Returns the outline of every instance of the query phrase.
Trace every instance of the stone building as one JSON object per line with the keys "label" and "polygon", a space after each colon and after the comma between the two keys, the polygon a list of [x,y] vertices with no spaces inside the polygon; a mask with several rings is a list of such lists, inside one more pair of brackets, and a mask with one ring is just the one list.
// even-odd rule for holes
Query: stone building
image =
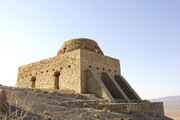
{"label": "stone building", "polygon": [[102,98],[107,99],[111,102],[122,102],[126,103],[137,102],[141,102],[142,100],[138,95],[128,83],[122,75],[121,76],[120,64],[119,60],[108,56],[105,56],[102,51],[98,45],[95,41],[88,39],[82,38],[80,39],[73,39],[68,41],[64,43],[59,51],[55,57],[50,58],[33,63],[29,64],[19,67],[17,83],[17,87],[36,88],[41,88],[58,89],[62,90],[65,89],[69,89],[74,91],[78,93],[86,93],[93,94],[97,96]]}

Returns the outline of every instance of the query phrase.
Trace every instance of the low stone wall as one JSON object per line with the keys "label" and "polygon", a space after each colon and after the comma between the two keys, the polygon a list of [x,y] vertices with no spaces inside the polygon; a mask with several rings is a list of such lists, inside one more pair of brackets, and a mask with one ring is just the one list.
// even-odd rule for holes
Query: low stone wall
{"label": "low stone wall", "polygon": [[82,100],[80,101],[75,101],[63,103],[63,104],[74,105],[79,105],[84,107],[88,107],[97,109],[101,109],[101,110],[113,112],[126,114],[127,113],[135,112],[139,112],[147,114],[152,114],[162,116],[164,116],[164,112],[163,103],[161,102],[157,102],[149,103],[151,102],[134,103],[110,103],[106,101],[102,100],[103,101],[96,100],[92,101]]}
{"label": "low stone wall", "polygon": [[85,100],[87,101],[79,101],[71,102],[71,104],[78,105],[87,106],[85,107],[90,107],[103,110],[112,112],[121,113],[125,113],[123,114],[134,112],[139,112],[147,114],[152,114],[162,116],[164,116],[164,112],[163,103],[161,102],[157,102],[149,103],[151,102],[135,103],[110,103],[106,101],[89,101]]}
{"label": "low stone wall", "polygon": [[149,103],[151,102],[147,102],[143,103],[113,103],[101,105],[94,105],[92,106],[97,108],[98,106],[98,109],[107,109],[108,111],[120,113],[124,113],[137,112],[141,112],[150,114],[154,114],[164,116],[164,114],[163,103],[161,102]]}

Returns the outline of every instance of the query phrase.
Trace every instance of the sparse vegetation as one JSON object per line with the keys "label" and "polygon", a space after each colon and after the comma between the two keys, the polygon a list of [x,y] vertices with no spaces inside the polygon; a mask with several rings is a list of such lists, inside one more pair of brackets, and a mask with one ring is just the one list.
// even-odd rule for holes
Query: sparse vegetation
{"label": "sparse vegetation", "polygon": [[36,93],[36,95],[41,95],[41,93]]}
{"label": "sparse vegetation", "polygon": [[83,106],[86,107],[90,104],[87,103],[83,103]]}
{"label": "sparse vegetation", "polygon": [[56,92],[52,91],[49,91],[48,94],[50,95],[52,95]]}
{"label": "sparse vegetation", "polygon": [[36,95],[40,95],[41,94],[41,90],[39,89],[35,89],[34,87],[33,91]]}
{"label": "sparse vegetation", "polygon": [[106,103],[100,102],[98,102],[98,105],[104,105]]}
{"label": "sparse vegetation", "polygon": [[105,112],[106,112],[110,111],[106,108],[101,109]]}
{"label": "sparse vegetation", "polygon": [[37,89],[33,89],[34,94],[35,93],[38,93],[40,91]]}
{"label": "sparse vegetation", "polygon": [[53,95],[55,92],[51,90],[45,90],[37,89],[33,89],[33,92],[37,95],[44,94]]}
{"label": "sparse vegetation", "polygon": [[42,112],[47,115],[51,115],[51,111],[50,110],[46,110]]}
{"label": "sparse vegetation", "polygon": [[46,94],[50,93],[46,90],[42,90],[42,93]]}

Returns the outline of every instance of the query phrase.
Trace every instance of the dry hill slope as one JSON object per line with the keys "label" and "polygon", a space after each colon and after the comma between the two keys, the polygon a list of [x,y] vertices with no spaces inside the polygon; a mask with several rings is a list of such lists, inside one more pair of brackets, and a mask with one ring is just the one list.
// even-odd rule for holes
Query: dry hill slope
{"label": "dry hill slope", "polygon": [[62,91],[33,89],[23,88],[16,88],[10,87],[0,86],[0,89],[4,89],[7,93],[8,101],[12,107],[12,109],[16,109],[28,111],[28,117],[25,118],[25,120],[29,120],[35,117],[33,120],[39,120],[43,119],[52,120],[172,120],[170,119],[162,116],[146,114],[134,112],[127,114],[114,113],[109,111],[106,109],[95,107],[97,108],[92,108],[91,104],[92,105],[95,104],[100,105],[104,104],[108,104],[107,101],[103,101],[102,99],[97,98],[92,95],[87,95],[77,94],[72,92]]}

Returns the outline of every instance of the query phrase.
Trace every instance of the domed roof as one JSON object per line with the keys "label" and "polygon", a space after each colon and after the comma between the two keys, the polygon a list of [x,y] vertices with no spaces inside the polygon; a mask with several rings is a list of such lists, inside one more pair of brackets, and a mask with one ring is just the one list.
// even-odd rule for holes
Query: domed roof
{"label": "domed roof", "polygon": [[78,39],[74,39],[66,41],[62,46],[60,50],[59,50],[57,55],[59,55],[75,50],[79,49],[83,49],[97,53],[104,55],[97,43],[93,40],[85,38],[76,38]]}

